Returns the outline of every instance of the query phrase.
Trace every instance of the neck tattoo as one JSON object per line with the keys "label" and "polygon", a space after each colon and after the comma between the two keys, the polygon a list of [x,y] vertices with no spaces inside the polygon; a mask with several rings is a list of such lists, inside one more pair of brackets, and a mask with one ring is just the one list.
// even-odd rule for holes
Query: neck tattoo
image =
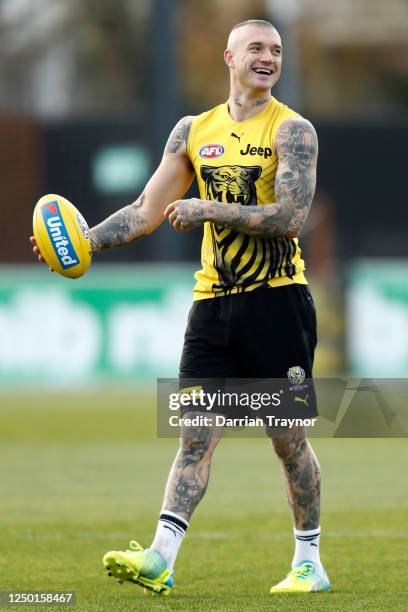
{"label": "neck tattoo", "polygon": [[[258,99],[253,102],[250,104],[250,108],[257,108],[267,103],[269,99],[270,98],[266,98],[264,99]],[[242,108],[244,105],[239,94],[233,97],[233,103],[238,107]]]}
{"label": "neck tattoo", "polygon": [[251,108],[255,108],[263,105],[268,102],[268,98],[264,99],[259,99],[254,102],[251,104]]}

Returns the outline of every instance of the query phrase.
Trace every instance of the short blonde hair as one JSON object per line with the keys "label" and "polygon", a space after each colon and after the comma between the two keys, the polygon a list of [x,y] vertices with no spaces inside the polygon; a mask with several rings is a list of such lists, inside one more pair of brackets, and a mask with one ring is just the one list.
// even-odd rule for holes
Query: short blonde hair
{"label": "short blonde hair", "polygon": [[256,19],[250,19],[243,22],[236,24],[232,27],[231,32],[241,27],[249,25],[254,25],[266,27],[271,27],[276,30],[272,23],[266,20]]}

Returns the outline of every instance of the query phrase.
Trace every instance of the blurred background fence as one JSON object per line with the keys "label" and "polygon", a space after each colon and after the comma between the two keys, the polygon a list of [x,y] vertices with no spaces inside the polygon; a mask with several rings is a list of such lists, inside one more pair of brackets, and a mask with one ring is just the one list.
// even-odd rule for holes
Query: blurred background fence
{"label": "blurred background fence", "polygon": [[0,135],[2,239],[0,249],[0,383],[24,381],[58,384],[80,378],[84,383],[116,380],[123,382],[175,374],[193,284],[192,271],[198,268],[201,232],[178,235],[165,223],[153,235],[129,248],[99,255],[86,278],[73,282],[58,278],[33,264],[28,240],[34,203],[43,193],[60,193],[77,205],[91,226],[137,197],[158,161],[170,128],[183,114],[197,114],[227,99],[228,77],[222,54],[231,25],[248,18],[266,18],[276,24],[283,37],[284,59],[282,78],[273,94],[315,122],[320,141],[318,185],[314,206],[301,240],[305,253],[309,280],[318,303],[320,344],[315,369],[319,375],[408,376],[408,217],[406,189],[408,121],[408,5],[406,0],[269,0],[149,0],[0,0]]}

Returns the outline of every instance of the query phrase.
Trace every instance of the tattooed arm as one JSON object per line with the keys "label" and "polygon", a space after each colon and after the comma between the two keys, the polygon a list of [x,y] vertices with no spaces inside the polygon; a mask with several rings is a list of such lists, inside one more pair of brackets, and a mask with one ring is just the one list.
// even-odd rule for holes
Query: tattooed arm
{"label": "tattooed arm", "polygon": [[162,161],[158,168],[147,184],[142,194],[135,202],[121,209],[90,230],[92,252],[97,253],[103,250],[123,246],[151,233],[160,225],[164,218],[163,213],[167,205],[175,199],[183,196],[190,186],[193,178],[193,169],[187,155],[187,141],[193,117],[184,117],[175,127],[171,133],[165,148]]}
{"label": "tattooed arm", "polygon": [[278,165],[275,182],[276,203],[259,206],[247,206],[198,200],[181,200],[168,206],[165,214],[169,217],[170,223],[179,231],[187,231],[206,221],[211,221],[219,225],[250,235],[272,237],[295,237],[300,233],[310,208],[314,194],[316,181],[316,169],[318,146],[316,133],[310,122],[300,118],[285,120],[278,130],[275,144],[278,157]]}

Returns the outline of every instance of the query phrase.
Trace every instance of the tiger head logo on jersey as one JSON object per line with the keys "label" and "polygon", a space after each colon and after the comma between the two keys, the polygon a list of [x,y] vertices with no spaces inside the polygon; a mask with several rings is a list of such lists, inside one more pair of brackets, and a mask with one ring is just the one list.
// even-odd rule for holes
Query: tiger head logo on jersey
{"label": "tiger head logo on jersey", "polygon": [[216,167],[204,165],[200,167],[201,178],[205,181],[206,195],[208,199],[227,203],[236,203],[248,206],[253,205],[257,205],[256,188],[255,183],[261,175],[262,169],[260,166],[252,166],[228,165]]}

